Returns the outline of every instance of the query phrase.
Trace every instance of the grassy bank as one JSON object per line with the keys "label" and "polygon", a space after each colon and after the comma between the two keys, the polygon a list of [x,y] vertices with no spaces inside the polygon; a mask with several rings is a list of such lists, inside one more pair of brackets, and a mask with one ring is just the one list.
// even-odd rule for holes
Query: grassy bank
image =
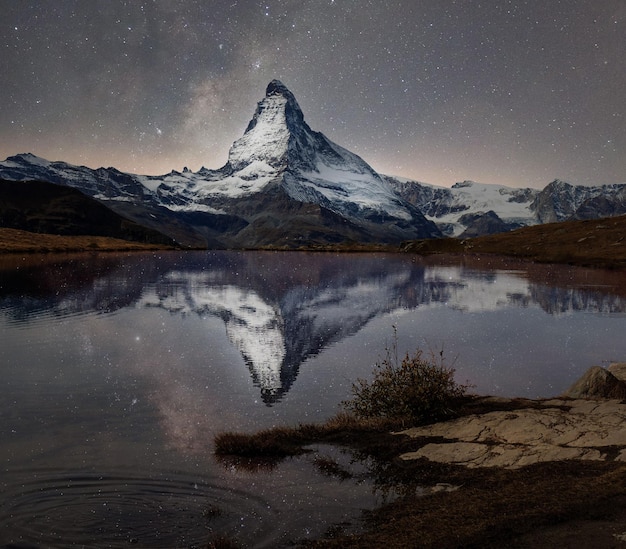
{"label": "grassy bank", "polygon": [[622,269],[626,268],[626,215],[609,218],[551,223],[522,228],[514,231],[473,238],[445,238],[408,241],[399,246],[387,244],[367,244],[351,243],[300,247],[297,251],[344,252],[403,252],[424,255],[450,254],[507,256],[542,263],[556,263],[599,268]]}
{"label": "grassy bank", "polygon": [[170,247],[158,244],[150,244],[107,237],[93,236],[63,236],[37,233],[7,228],[0,228],[0,253],[49,253],[95,251],[142,251],[164,249],[169,249]]}
{"label": "grassy bank", "polygon": [[519,229],[511,232],[468,239],[449,238],[412,241],[403,244],[402,251],[420,254],[458,253],[487,254],[503,255],[545,263],[561,263],[583,266],[626,269],[626,216],[594,220],[572,221],[539,225]]}
{"label": "grassy bank", "polygon": [[[343,252],[402,252],[423,255],[450,254],[507,256],[542,263],[557,263],[600,268],[626,269],[626,216],[595,220],[573,221],[532,226],[505,233],[468,239],[449,238],[420,240],[406,242],[399,246],[371,244],[348,243],[324,246],[299,247],[296,251]],[[82,236],[60,236],[0,228],[0,253],[72,252],[102,250],[142,250],[165,249],[166,246],[140,243],[104,237]],[[269,247],[274,250],[283,248]]]}

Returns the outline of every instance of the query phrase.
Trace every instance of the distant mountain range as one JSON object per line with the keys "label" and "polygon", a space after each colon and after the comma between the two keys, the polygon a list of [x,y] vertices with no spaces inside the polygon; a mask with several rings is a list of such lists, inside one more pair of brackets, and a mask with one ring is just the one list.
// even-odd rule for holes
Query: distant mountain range
{"label": "distant mountain range", "polygon": [[575,186],[556,179],[541,190],[529,188],[513,188],[500,185],[492,185],[466,181],[457,183],[450,188],[439,187],[404,179],[384,176],[388,183],[399,195],[419,208],[429,220],[435,221],[445,236],[473,237],[504,232],[524,226],[564,221],[591,219],[621,215],[626,213],[626,184],[619,184],[596,186]]}
{"label": "distant mountain range", "polygon": [[[7,181],[40,181],[73,188],[94,199],[125,219],[167,236],[183,246],[218,248],[300,247],[346,243],[398,243],[408,240],[440,237],[445,235],[469,237],[506,231],[521,226],[570,219],[584,219],[626,214],[626,184],[582,187],[556,180],[540,190],[481,184],[467,181],[445,188],[379,174],[362,159],[309,127],[294,96],[280,81],[274,80],[269,85],[242,137],[232,144],[227,163],[219,170],[177,171],[161,176],[146,176],[124,173],[114,168],[94,169],[46,160],[31,154],[19,154],[0,162],[0,179]],[[0,210],[0,226],[10,226],[9,217]]]}

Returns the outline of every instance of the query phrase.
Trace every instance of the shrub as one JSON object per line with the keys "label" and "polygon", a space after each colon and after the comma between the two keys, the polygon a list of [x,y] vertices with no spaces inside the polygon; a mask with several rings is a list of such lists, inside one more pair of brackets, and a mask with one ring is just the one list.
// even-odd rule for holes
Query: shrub
{"label": "shrub", "polygon": [[352,386],[353,399],[341,403],[346,410],[360,419],[382,417],[417,424],[429,423],[455,416],[470,386],[456,383],[454,379],[454,369],[446,365],[442,350],[437,358],[431,351],[429,358],[424,357],[422,350],[417,349],[412,356],[407,353],[399,362],[397,351],[397,340],[394,327],[394,343],[387,351],[385,358],[377,362],[371,382],[359,378]]}

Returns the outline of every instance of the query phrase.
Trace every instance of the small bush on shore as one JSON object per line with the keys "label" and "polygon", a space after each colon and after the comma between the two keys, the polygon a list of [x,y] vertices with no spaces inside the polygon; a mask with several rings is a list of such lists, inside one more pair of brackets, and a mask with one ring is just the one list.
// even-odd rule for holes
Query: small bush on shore
{"label": "small bush on shore", "polygon": [[365,441],[370,436],[405,427],[407,423],[418,424],[437,421],[457,415],[468,401],[465,394],[470,385],[457,384],[454,379],[454,370],[446,365],[441,352],[438,359],[433,353],[427,360],[419,348],[412,357],[408,353],[401,362],[398,358],[396,340],[394,331],[394,344],[387,352],[386,358],[377,363],[372,383],[359,378],[352,386],[353,399],[342,402],[343,411],[321,424],[303,424],[293,427],[277,427],[252,434],[229,432],[218,433],[215,437],[215,455],[225,462],[232,456],[253,460],[248,464],[239,461],[239,465],[250,468],[271,467],[285,457],[298,455],[309,452],[305,447],[316,442],[353,443],[358,440]]}
{"label": "small bush on shore", "polygon": [[470,386],[457,383],[454,378],[455,369],[447,366],[443,357],[443,350],[437,358],[433,352],[426,358],[422,350],[417,349],[413,355],[406,354],[400,362],[397,352],[397,340],[394,332],[394,343],[387,351],[385,358],[377,362],[372,382],[359,378],[352,386],[353,398],[342,403],[344,409],[361,419],[380,418],[387,418],[415,424],[429,423],[452,417],[456,415]]}

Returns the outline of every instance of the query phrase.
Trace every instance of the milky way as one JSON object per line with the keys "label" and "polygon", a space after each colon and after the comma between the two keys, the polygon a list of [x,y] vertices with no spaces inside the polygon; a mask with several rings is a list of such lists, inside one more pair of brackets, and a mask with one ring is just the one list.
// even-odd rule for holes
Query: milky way
{"label": "milky way", "polygon": [[516,186],[542,187],[557,177],[578,185],[626,182],[626,2],[622,0],[296,0],[238,1],[0,0],[0,159],[23,151],[91,167],[108,166],[143,174],[160,174],[183,168],[218,167],[225,164],[232,141],[241,136],[270,79],[280,78],[297,97],[309,125],[359,155],[381,172],[446,186],[465,179]]}

